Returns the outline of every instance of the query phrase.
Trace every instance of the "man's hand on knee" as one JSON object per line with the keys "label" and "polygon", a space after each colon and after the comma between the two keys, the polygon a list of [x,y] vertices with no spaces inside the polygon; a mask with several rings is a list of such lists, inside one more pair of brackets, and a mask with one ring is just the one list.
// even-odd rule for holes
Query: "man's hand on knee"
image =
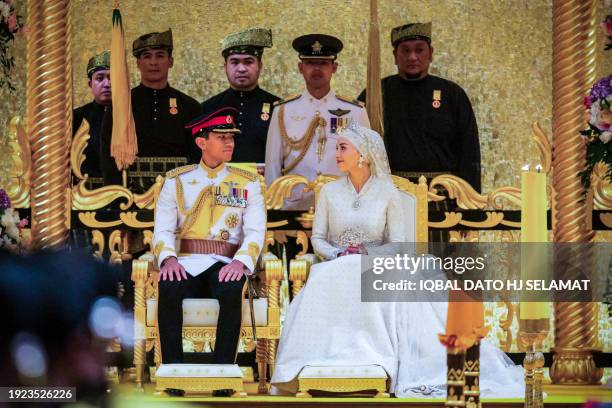
{"label": "man's hand on knee", "polygon": [[179,263],[176,257],[172,256],[166,258],[163,262],[159,273],[158,280],[163,281],[168,280],[173,281],[175,277],[177,281],[187,280],[188,278],[185,268]]}
{"label": "man's hand on knee", "polygon": [[245,265],[241,262],[237,260],[233,260],[230,264],[225,265],[219,272],[219,282],[237,281],[241,279],[244,274],[245,270]]}

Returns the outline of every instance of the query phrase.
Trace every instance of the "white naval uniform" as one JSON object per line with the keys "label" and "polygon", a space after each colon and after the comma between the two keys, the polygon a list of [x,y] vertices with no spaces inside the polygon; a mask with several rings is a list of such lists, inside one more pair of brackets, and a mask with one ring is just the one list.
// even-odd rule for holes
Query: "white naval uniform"
{"label": "white naval uniform", "polygon": [[[327,138],[321,162],[317,156],[318,132],[314,135],[306,153],[300,163],[296,165],[289,173],[303,175],[309,180],[314,180],[318,174],[340,175],[335,158],[336,136],[331,130],[331,118],[338,117],[329,111],[341,110],[349,112],[340,116],[369,128],[370,124],[366,111],[363,107],[340,98],[331,90],[327,95],[320,99],[315,98],[306,89],[300,96],[287,102],[280,101],[273,112],[267,136],[265,176],[268,187],[275,180],[283,175],[281,170],[292,163],[301,153],[295,149],[287,153],[280,130],[279,119],[280,105],[284,106],[284,122],[288,137],[294,140],[299,140],[304,136],[317,111],[326,122],[325,133]],[[294,189],[290,198],[285,201],[284,210],[306,210],[315,203],[312,192],[306,193],[302,191],[304,186],[300,185]]]}
{"label": "white naval uniform", "polygon": [[[168,173],[156,204],[153,246],[159,267],[167,256],[176,256],[179,262],[191,276],[197,276],[218,261],[229,263],[232,259],[216,254],[180,254],[180,238],[193,239],[219,240],[240,245],[233,259],[241,261],[248,269],[247,274],[253,273],[257,259],[263,246],[266,224],[265,204],[258,175],[223,164],[215,169],[209,169],[202,163],[180,167]],[[232,187],[247,191],[245,208],[217,203],[215,191],[228,196]],[[199,220],[189,228],[189,213],[197,204],[201,193],[206,196],[204,190],[208,187],[212,192],[192,214]]]}

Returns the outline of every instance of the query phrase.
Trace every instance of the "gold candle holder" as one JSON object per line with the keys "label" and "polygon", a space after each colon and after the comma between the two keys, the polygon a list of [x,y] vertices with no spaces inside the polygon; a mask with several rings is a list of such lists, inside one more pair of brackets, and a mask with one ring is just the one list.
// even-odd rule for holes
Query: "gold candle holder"
{"label": "gold candle holder", "polygon": [[445,404],[446,407],[466,407],[465,400],[464,390],[465,384],[465,368],[466,350],[459,348],[449,348],[447,350],[447,398]]}
{"label": "gold candle holder", "polygon": [[479,379],[480,369],[480,342],[478,339],[474,344],[466,350],[464,367],[465,383],[464,388],[465,404],[466,408],[480,408],[482,405],[480,399]]}
{"label": "gold candle holder", "polygon": [[526,355],[523,363],[525,372],[525,408],[539,408],[543,407],[543,390],[542,385],[544,374],[543,368],[544,366],[544,356],[541,351],[542,343],[547,335],[547,330],[534,333],[522,332],[519,333],[519,340],[526,350]]}
{"label": "gold candle holder", "polygon": [[540,351],[536,351],[534,354],[534,369],[533,373],[534,385],[534,394],[533,401],[534,407],[543,407],[543,389],[544,367],[545,362],[543,353]]}

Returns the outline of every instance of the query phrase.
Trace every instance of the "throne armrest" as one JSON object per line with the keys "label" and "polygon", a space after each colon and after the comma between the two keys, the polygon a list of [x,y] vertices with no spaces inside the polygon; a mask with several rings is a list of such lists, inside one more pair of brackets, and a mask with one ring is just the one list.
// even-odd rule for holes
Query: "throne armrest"
{"label": "throne armrest", "polygon": [[308,277],[311,265],[312,265],[312,260],[307,257],[302,257],[299,259],[292,259],[290,262],[289,275],[289,279],[292,283],[292,294],[294,298],[298,295],[305,283]]}
{"label": "throne armrest", "polygon": [[145,260],[132,260],[132,270],[131,279],[135,284],[134,293],[134,364],[138,366],[146,364],[146,354],[145,350],[146,334],[146,287],[149,277],[149,273],[153,264]]}
{"label": "throne armrest", "polygon": [[283,268],[282,261],[277,259],[269,259],[264,261],[264,268],[260,275],[264,285],[264,291],[268,301],[268,324],[272,338],[278,338],[280,334],[280,285],[283,275]]}

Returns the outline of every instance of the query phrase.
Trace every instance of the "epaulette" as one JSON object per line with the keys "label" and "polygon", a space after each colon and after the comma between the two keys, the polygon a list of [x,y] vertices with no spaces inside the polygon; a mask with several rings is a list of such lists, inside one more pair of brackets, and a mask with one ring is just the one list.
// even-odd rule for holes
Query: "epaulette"
{"label": "epaulette", "polygon": [[230,173],[233,173],[242,176],[246,178],[251,182],[259,180],[259,175],[257,174],[244,169],[240,168],[233,167],[228,165],[227,168]]}
{"label": "epaulette", "polygon": [[169,171],[166,174],[166,178],[169,179],[174,178],[182,174],[186,173],[195,169],[198,167],[198,164],[189,164],[191,165],[181,166]]}
{"label": "epaulette", "polygon": [[301,97],[302,94],[301,93],[298,93],[291,95],[275,102],[274,102],[273,106],[278,106],[295,100]]}
{"label": "epaulette", "polygon": [[350,98],[336,94],[336,97],[341,100],[343,101],[362,108],[365,106],[365,103],[356,99]]}

